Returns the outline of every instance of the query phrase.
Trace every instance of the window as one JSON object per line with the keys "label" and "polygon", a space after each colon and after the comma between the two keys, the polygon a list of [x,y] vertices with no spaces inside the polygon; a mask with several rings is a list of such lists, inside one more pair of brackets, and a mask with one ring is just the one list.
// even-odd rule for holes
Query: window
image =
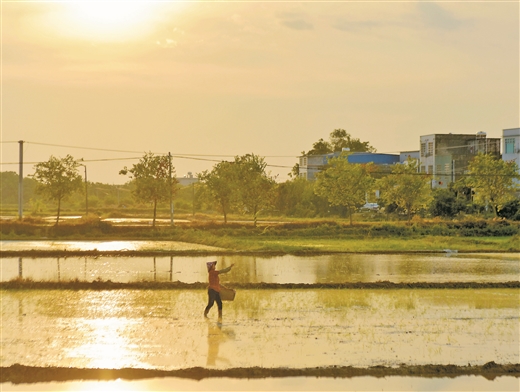
{"label": "window", "polygon": [[505,139],[505,152],[506,154],[510,154],[515,153],[515,139],[513,138],[509,138]]}
{"label": "window", "polygon": [[442,165],[438,164],[440,165],[436,165],[436,174],[441,174],[442,170]]}
{"label": "window", "polygon": [[421,143],[421,157],[424,157],[426,153],[426,143]]}
{"label": "window", "polygon": [[425,173],[425,166],[421,166],[420,168],[420,172],[423,173]]}
{"label": "window", "polygon": [[433,154],[433,142],[428,142],[428,156],[434,155]]}
{"label": "window", "polygon": [[428,174],[433,174],[433,165],[429,165],[428,168]]}
{"label": "window", "polygon": [[445,166],[444,168],[445,174],[449,174],[451,170],[451,166],[450,168],[451,165],[448,163],[447,163],[443,166]]}

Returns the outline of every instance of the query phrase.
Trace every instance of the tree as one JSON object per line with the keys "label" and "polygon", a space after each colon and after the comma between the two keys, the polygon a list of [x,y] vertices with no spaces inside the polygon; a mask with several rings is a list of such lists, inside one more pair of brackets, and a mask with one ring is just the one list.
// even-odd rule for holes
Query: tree
{"label": "tree", "polygon": [[217,204],[224,217],[224,222],[227,223],[227,215],[231,210],[233,206],[237,203],[238,196],[236,187],[237,177],[237,171],[233,162],[223,161],[214,166],[211,172],[204,171],[198,175],[199,180],[205,190],[207,195]]}
{"label": "tree", "polygon": [[74,193],[82,188],[82,178],[78,171],[79,164],[72,156],[68,155],[64,158],[57,158],[52,155],[48,161],[39,163],[34,166],[35,172],[32,176],[38,183],[36,190],[37,193],[41,194],[48,199],[58,202],[57,211],[56,225],[58,225],[60,216],[62,201]]}
{"label": "tree", "polygon": [[177,181],[174,176],[174,168],[171,167],[171,160],[169,156],[165,155],[154,155],[151,151],[142,157],[137,164],[134,164],[130,170],[126,166],[118,173],[122,175],[129,175],[134,186],[133,194],[136,199],[143,202],[151,202],[153,205],[153,221],[152,226],[155,227],[157,206],[157,202],[167,201],[174,195],[176,190],[175,185]]}
{"label": "tree", "polygon": [[385,203],[389,204],[394,203],[399,207],[403,209],[407,214],[408,221],[411,220],[412,214],[416,213],[419,209],[424,208],[428,205],[431,199],[431,187],[430,178],[417,172],[418,164],[416,160],[409,159],[403,164],[395,164],[391,174],[378,180],[378,185],[381,192],[381,197]]}
{"label": "tree", "polygon": [[255,228],[257,224],[257,214],[264,208],[272,205],[274,194],[275,181],[265,170],[267,165],[262,157],[252,154],[248,154],[235,157],[234,165],[237,175],[237,179],[239,202],[247,211],[253,215]]}
{"label": "tree", "polygon": [[368,143],[370,142],[361,142],[359,138],[354,138],[343,129],[336,129],[329,134],[329,142],[325,141],[321,138],[313,144],[313,148],[307,152],[302,152],[302,155],[306,156],[317,155],[323,155],[335,152],[341,152],[344,148],[348,148],[350,152],[374,152],[377,150]]}
{"label": "tree", "polygon": [[465,183],[472,188],[475,193],[474,199],[490,205],[493,209],[495,217],[498,217],[498,212],[503,205],[509,201],[515,199],[515,192],[519,186],[513,181],[520,178],[518,171],[518,165],[514,162],[507,162],[491,155],[483,154],[479,154],[470,161],[468,168],[468,176]]}
{"label": "tree", "polygon": [[350,220],[350,225],[352,225],[352,216],[354,212],[365,203],[366,193],[370,191],[375,181],[370,174],[374,168],[374,164],[368,164],[364,165],[358,164],[350,164],[347,159],[347,154],[342,154],[341,156],[330,160],[325,170],[316,175],[315,193],[327,199],[332,206],[342,206],[346,207]]}
{"label": "tree", "polygon": [[501,209],[498,212],[498,216],[502,218],[518,221],[520,220],[520,201],[519,199],[515,199],[509,201],[503,205]]}
{"label": "tree", "polygon": [[325,215],[329,208],[328,201],[322,197],[317,195],[314,191],[315,182],[300,178],[286,181],[277,185],[276,190],[276,194],[275,207],[279,213],[287,216],[310,217],[314,217],[318,215]]}
{"label": "tree", "polygon": [[330,141],[332,148],[332,152],[338,152],[343,150],[343,148],[348,148],[350,152],[375,152],[376,150],[374,147],[370,146],[369,142],[361,142],[359,138],[354,138],[343,129],[335,129],[330,135]]}
{"label": "tree", "polygon": [[438,188],[433,191],[433,199],[431,203],[429,208],[430,212],[433,216],[453,217],[460,212],[466,210],[466,203],[464,198],[459,198],[453,189]]}

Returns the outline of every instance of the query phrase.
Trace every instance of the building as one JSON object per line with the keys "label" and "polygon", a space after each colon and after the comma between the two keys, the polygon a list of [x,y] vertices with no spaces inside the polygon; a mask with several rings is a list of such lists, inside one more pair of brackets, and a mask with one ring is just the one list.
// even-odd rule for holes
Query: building
{"label": "building", "polygon": [[192,172],[188,172],[185,176],[176,178],[178,182],[181,186],[188,186],[198,182],[199,181],[198,178],[193,176]]}
{"label": "building", "polygon": [[[503,129],[503,138],[502,136],[503,144],[503,150],[502,158],[504,161],[515,162],[520,169],[520,128],[512,128],[510,129]],[[516,185],[520,184],[519,180],[515,179]]]}
{"label": "building", "polygon": [[420,160],[420,151],[416,150],[418,151],[404,151],[400,153],[400,155],[399,162],[402,163],[406,162],[408,159],[412,159],[417,161],[418,163]]}
{"label": "building", "polygon": [[[347,155],[347,159],[349,163],[358,164],[364,164],[373,163],[379,166],[384,171],[390,172],[392,164],[400,163],[400,155],[394,154],[375,153],[365,152],[355,152]],[[340,156],[342,152],[336,152],[328,154],[308,156],[301,156],[299,159],[299,176],[308,180],[314,180],[317,173],[321,171],[327,164],[329,160]]]}
{"label": "building", "polygon": [[505,161],[512,161],[516,163],[520,168],[520,128],[514,128],[510,129],[503,129],[503,150],[502,159]]}
{"label": "building", "polygon": [[487,138],[486,132],[479,132],[476,134],[438,134],[425,135],[420,137],[420,172],[432,175],[432,187],[439,187],[446,188],[449,183],[459,180],[466,171],[470,162],[474,156],[480,153],[491,154],[500,159],[500,138]]}

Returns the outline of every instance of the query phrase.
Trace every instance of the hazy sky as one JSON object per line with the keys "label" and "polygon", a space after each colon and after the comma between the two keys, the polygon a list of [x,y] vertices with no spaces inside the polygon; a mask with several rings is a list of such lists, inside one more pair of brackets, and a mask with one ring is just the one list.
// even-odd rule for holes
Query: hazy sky
{"label": "hazy sky", "polygon": [[[17,140],[25,140],[24,161],[35,162],[68,155],[87,160],[89,181],[122,184],[128,179],[117,174],[123,166],[131,166],[144,152],[173,153],[177,176],[209,169],[218,161],[251,152],[265,157],[271,169],[283,182],[302,151],[337,128],[343,128],[353,136],[369,142],[380,152],[419,150],[419,136],[434,133],[466,133],[487,132],[488,137],[501,137],[503,128],[519,127],[519,1],[399,2],[260,2],[147,2],[111,1],[30,2],[1,0],[2,37],[1,170],[17,170],[18,152]],[[24,166],[24,174],[33,173],[33,163]]]}

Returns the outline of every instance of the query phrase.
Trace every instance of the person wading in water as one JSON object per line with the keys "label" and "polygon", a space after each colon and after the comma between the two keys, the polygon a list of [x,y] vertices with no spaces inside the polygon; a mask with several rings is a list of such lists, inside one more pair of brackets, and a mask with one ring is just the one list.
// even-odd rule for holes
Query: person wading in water
{"label": "person wading in water", "polygon": [[230,271],[234,265],[233,263],[228,267],[219,271],[216,268],[217,261],[215,261],[206,263],[209,275],[208,300],[208,304],[204,311],[204,317],[207,318],[208,313],[213,306],[215,301],[217,302],[218,312],[218,316],[220,320],[222,317],[222,301],[220,295],[220,290],[221,288],[219,279],[219,275]]}

